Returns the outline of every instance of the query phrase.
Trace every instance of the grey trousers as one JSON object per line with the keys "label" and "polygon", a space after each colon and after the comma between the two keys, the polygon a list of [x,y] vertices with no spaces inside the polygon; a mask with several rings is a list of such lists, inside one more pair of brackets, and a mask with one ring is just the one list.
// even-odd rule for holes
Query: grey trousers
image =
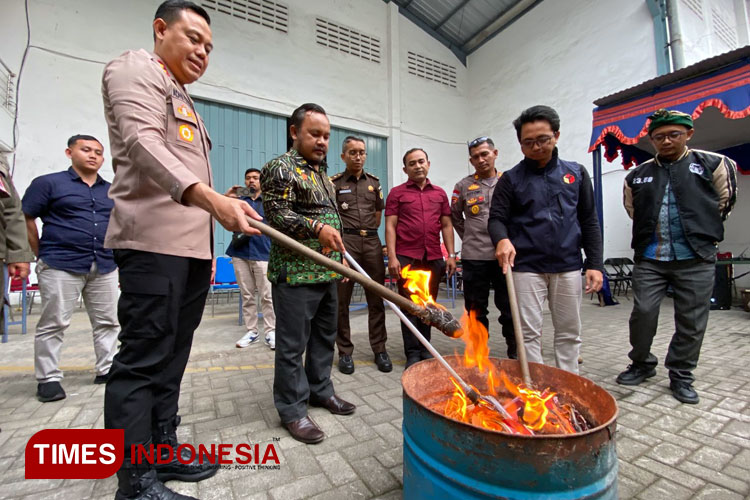
{"label": "grey trousers", "polygon": [[36,328],[34,344],[36,380],[41,383],[62,380],[63,374],[59,367],[60,354],[65,330],[69,327],[72,314],[81,294],[93,329],[93,337],[96,360],[95,370],[97,375],[103,375],[109,372],[117,347],[117,339],[120,329],[117,317],[118,283],[118,271],[102,274],[98,273],[95,262],[89,274],[76,274],[51,268],[39,259],[36,268],[42,305],[40,318]]}
{"label": "grey trousers", "polygon": [[655,368],[659,361],[650,351],[657,328],[660,305],[666,293],[668,285],[672,285],[674,292],[674,312],[675,330],[668,349],[665,365],[672,380],[691,383],[695,380],[692,371],[697,365],[708,318],[715,271],[715,263],[692,260],[686,261],[658,262],[642,260],[635,265],[632,276],[634,299],[634,305],[629,322],[630,342],[632,347],[629,356],[633,363],[645,368]]}
{"label": "grey trousers", "polygon": [[[307,402],[311,396],[318,400],[327,399],[335,393],[330,376],[334,354],[334,347],[337,331],[337,282],[328,283],[294,286],[283,284],[272,284],[273,303],[276,314],[276,340],[273,394],[275,405],[283,423],[294,421],[307,416]],[[303,366],[303,353],[306,357]]]}
{"label": "grey trousers", "polygon": [[581,341],[581,327],[580,310],[582,298],[582,280],[580,270],[561,273],[548,273],[514,272],[513,276],[519,305],[521,325],[528,361],[539,363],[543,363],[542,348],[543,306],[546,299],[548,301],[554,330],[554,354],[556,367],[577,374],[579,373],[578,360]]}

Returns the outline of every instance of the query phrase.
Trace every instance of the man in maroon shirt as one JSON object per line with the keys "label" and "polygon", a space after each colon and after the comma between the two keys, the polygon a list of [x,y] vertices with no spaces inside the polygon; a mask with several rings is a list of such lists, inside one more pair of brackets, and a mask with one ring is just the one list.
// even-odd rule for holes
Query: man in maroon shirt
{"label": "man in maroon shirt", "polygon": [[[403,157],[404,169],[409,181],[391,189],[386,202],[386,239],[388,258],[388,268],[391,277],[399,277],[398,283],[399,293],[407,298],[411,294],[404,288],[405,280],[400,278],[401,268],[407,265],[412,269],[431,271],[432,275],[429,284],[429,291],[434,299],[437,295],[439,283],[445,272],[450,276],[455,272],[456,264],[454,249],[454,239],[450,208],[445,190],[430,183],[427,177],[430,165],[426,151],[420,148],[412,148]],[[406,368],[421,360],[432,357],[406,326],[402,323],[401,327],[406,357]],[[431,340],[430,327],[404,311],[426,339]],[[441,231],[446,249],[449,254],[447,262],[442,257],[440,238]]]}

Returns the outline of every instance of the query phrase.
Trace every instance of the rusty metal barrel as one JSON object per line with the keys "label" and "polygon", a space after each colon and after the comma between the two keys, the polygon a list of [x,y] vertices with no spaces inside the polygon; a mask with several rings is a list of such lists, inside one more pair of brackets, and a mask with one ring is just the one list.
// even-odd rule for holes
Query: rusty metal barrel
{"label": "rusty metal barrel", "polygon": [[[540,498],[563,499],[617,499],[617,461],[615,439],[617,408],[616,401],[609,393],[586,378],[546,365],[530,363],[530,372],[535,388],[551,387],[562,401],[572,403],[595,427],[577,434],[524,436],[513,435],[480,428],[451,419],[431,409],[453,391],[453,386],[443,368],[434,360],[426,360],[413,365],[402,375],[403,395],[403,495],[405,499],[525,499]],[[482,391],[486,391],[486,379],[477,370],[464,367],[457,356],[445,357],[462,378]],[[515,381],[521,382],[520,367],[516,361],[491,358],[491,362]]]}

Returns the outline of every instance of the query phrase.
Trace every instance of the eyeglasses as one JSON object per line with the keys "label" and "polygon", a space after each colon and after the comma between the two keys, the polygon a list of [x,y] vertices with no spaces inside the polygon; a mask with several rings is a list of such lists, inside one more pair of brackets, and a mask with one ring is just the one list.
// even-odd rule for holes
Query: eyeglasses
{"label": "eyeglasses", "polygon": [[348,156],[353,157],[364,157],[368,154],[364,151],[360,151],[350,150],[348,152]]}
{"label": "eyeglasses", "polygon": [[534,139],[526,139],[521,141],[521,145],[525,148],[531,149],[536,145],[542,147],[548,144],[553,138],[552,136],[541,136]]}
{"label": "eyeglasses", "polygon": [[676,140],[683,135],[687,133],[683,131],[670,131],[672,132],[661,134],[657,134],[650,137],[654,142],[661,143],[668,137],[672,142]]}
{"label": "eyeglasses", "polygon": [[485,142],[490,141],[490,138],[486,136],[482,136],[475,139],[468,143],[468,147],[470,151],[473,147],[474,147]]}

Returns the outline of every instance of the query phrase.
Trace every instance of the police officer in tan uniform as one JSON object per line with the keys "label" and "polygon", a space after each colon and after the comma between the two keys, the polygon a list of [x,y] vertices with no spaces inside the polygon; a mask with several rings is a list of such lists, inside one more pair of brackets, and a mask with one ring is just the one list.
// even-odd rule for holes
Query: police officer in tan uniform
{"label": "police officer in tan uniform", "polygon": [[[153,23],[154,51],[128,51],[106,65],[102,81],[105,117],[108,125],[115,175],[109,194],[114,202],[104,246],[114,249],[114,258],[119,268],[121,289],[118,311],[121,326],[120,349],[113,361],[105,392],[104,423],[107,429],[124,429],[125,460],[119,472],[116,499],[133,498],[159,500],[193,498],[175,493],[162,483],[167,480],[199,481],[215,474],[217,469],[183,451],[180,461],[175,455],[178,445],[176,431],[180,385],[190,352],[194,332],[200,322],[212,272],[212,216],[228,230],[259,235],[249,227],[246,216],[261,219],[245,201],[224,196],[213,190],[209,157],[210,139],[185,86],[197,80],[206,70],[213,45],[209,16],[203,8],[189,1],[167,0],[158,7]],[[164,463],[131,463],[131,445],[158,445]]]}
{"label": "police officer in tan uniform", "polygon": [[[330,178],[336,187],[338,209],[343,223],[343,239],[347,251],[377,283],[384,284],[385,269],[381,243],[377,230],[380,225],[384,203],[382,190],[377,177],[363,170],[366,159],[366,147],[363,139],[349,135],[343,141],[341,158],[346,163],[346,170]],[[378,369],[383,372],[391,372],[392,364],[385,347],[387,336],[385,325],[385,310],[382,298],[369,290],[365,290],[368,307],[368,327],[370,343]],[[346,375],[355,372],[352,358],[353,348],[349,318],[349,307],[354,284],[351,280],[338,283],[338,331],[336,341],[339,352],[339,370]]]}
{"label": "police officer in tan uniform", "polygon": [[[0,208],[1,212],[0,221],[0,258],[3,264],[8,266],[9,279],[16,277],[26,280],[30,271],[30,262],[35,259],[28,242],[25,219],[21,207],[21,200],[13,185],[9,171],[9,166],[5,154],[0,152]],[[4,315],[1,308],[0,311],[0,336],[4,330]],[[4,273],[0,273],[0,290],[5,290]],[[0,307],[4,299],[0,297]]]}
{"label": "police officer in tan uniform", "polygon": [[489,330],[488,309],[490,286],[494,289],[494,301],[501,314],[498,319],[502,327],[502,333],[507,343],[507,357],[516,359],[516,344],[505,277],[494,255],[494,248],[487,229],[491,198],[500,175],[495,168],[495,163],[498,153],[491,138],[487,137],[480,137],[469,143],[469,160],[475,169],[475,173],[467,176],[456,184],[451,199],[451,210],[453,226],[462,240],[461,259],[463,267],[463,276],[465,307],[467,311],[475,311],[477,319]]}

